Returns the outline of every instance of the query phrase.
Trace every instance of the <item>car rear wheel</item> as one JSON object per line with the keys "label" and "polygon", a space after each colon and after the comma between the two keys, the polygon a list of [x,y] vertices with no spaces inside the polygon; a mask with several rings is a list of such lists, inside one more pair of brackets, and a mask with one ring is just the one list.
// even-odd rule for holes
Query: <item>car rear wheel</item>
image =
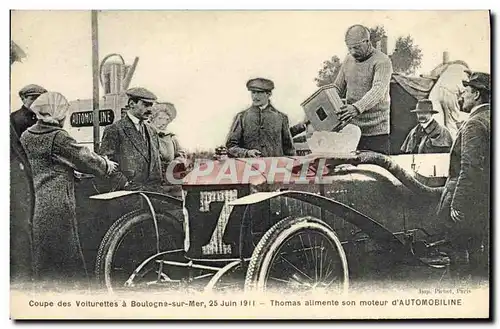
{"label": "car rear wheel", "polygon": [[259,242],[252,255],[248,268],[245,281],[245,291],[312,292],[333,292],[344,293],[348,291],[349,277],[346,255],[339,239],[331,228],[321,220],[309,216],[300,218],[287,218],[282,220],[269,229]]}
{"label": "car rear wheel", "polygon": [[[148,282],[153,282],[158,279],[160,264],[153,257],[158,251],[155,226],[151,212],[140,210],[126,214],[120,218],[110,227],[100,245],[97,256],[95,273],[98,284],[112,293],[126,288],[126,283],[134,272],[134,287],[145,287]],[[173,217],[166,214],[156,214],[159,237],[159,252],[163,252],[182,248],[183,242],[183,232],[181,224]],[[149,258],[152,259],[146,264],[142,263]],[[142,264],[140,272],[135,270]]]}

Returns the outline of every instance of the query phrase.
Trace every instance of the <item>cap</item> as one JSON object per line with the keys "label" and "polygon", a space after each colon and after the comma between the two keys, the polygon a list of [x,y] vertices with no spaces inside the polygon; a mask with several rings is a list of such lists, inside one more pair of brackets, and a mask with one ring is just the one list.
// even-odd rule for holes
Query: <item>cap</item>
{"label": "cap", "polygon": [[44,88],[38,85],[34,84],[30,84],[24,87],[19,91],[19,95],[20,97],[24,96],[35,95],[40,95],[47,92],[48,91]]}
{"label": "cap", "polygon": [[172,121],[176,118],[177,114],[175,107],[172,103],[164,102],[160,102],[153,105],[152,112],[155,117],[158,113],[163,112],[167,113],[170,118],[170,121]]}
{"label": "cap", "polygon": [[438,113],[438,111],[434,110],[433,107],[432,101],[428,99],[424,99],[418,101],[415,109],[410,112],[423,113]]}
{"label": "cap", "polygon": [[263,78],[256,78],[248,81],[246,85],[248,90],[253,91],[251,90],[258,91],[272,91],[274,88],[274,84],[271,80]]}
{"label": "cap", "polygon": [[127,96],[143,100],[150,102],[154,102],[157,98],[155,94],[144,88],[140,87],[135,87],[129,89],[125,92]]}
{"label": "cap", "polygon": [[466,80],[462,81],[464,86],[469,86],[480,89],[484,89],[490,91],[490,74],[482,72],[472,72],[470,76],[468,81]]}

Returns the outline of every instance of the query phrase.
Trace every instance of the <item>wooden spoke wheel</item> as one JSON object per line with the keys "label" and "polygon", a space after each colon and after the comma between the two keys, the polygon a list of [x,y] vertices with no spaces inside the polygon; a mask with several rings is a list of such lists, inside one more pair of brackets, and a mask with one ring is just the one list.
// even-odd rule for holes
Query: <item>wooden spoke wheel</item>
{"label": "wooden spoke wheel", "polygon": [[[113,292],[124,289],[139,288],[146,288],[154,282],[176,282],[174,276],[180,276],[179,269],[174,269],[168,274],[168,268],[161,263],[161,255],[154,257],[158,252],[155,226],[151,212],[140,210],[126,214],[115,222],[109,229],[100,245],[97,256],[95,272],[98,283],[102,286],[106,287],[108,291]],[[160,252],[181,249],[183,245],[183,232],[181,223],[174,218],[165,214],[156,214],[158,227]],[[144,263],[149,257],[150,261]],[[168,257],[169,253],[163,256]]]}
{"label": "wooden spoke wheel", "polygon": [[327,224],[320,220],[312,217],[303,217],[301,218],[287,218],[274,225],[262,238],[253,252],[246,275],[245,284],[245,290],[250,291],[307,292],[332,292],[344,293],[348,291],[349,277],[346,255],[340,241],[334,232]]}

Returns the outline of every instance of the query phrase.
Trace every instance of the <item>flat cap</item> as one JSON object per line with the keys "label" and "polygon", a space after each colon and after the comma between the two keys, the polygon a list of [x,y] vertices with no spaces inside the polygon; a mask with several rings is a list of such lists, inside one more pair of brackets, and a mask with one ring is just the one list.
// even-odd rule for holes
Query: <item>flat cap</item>
{"label": "flat cap", "polygon": [[263,78],[256,78],[248,81],[246,85],[248,89],[248,90],[261,91],[270,91],[274,89],[274,84],[271,80]]}
{"label": "flat cap", "polygon": [[480,89],[484,89],[490,91],[490,74],[481,72],[472,72],[470,76],[468,81],[464,80],[463,83],[464,86],[469,86]]}
{"label": "flat cap", "polygon": [[38,85],[34,84],[29,84],[21,89],[19,92],[19,96],[39,95],[40,95],[47,92],[48,91],[44,88]]}
{"label": "flat cap", "polygon": [[155,94],[144,88],[140,87],[135,87],[129,89],[125,92],[127,96],[147,101],[152,102],[154,102],[157,98]]}
{"label": "flat cap", "polygon": [[422,113],[432,113],[434,114],[439,112],[435,110],[434,111],[432,101],[428,99],[422,99],[417,102],[416,107],[415,109],[411,110],[411,112]]}

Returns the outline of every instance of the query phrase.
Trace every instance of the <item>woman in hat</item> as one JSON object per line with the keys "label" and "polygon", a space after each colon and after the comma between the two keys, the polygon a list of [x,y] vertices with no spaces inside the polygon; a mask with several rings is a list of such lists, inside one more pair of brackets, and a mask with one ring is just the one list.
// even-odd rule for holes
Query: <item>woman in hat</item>
{"label": "woman in hat", "polygon": [[175,134],[174,134],[167,129],[169,124],[176,118],[176,110],[173,104],[164,102],[165,103],[157,103],[153,106],[150,121],[157,132],[159,137],[160,155],[162,163],[162,171],[163,177],[169,177],[166,172],[170,165],[172,173],[185,170],[185,166],[186,156],[184,151],[181,147]]}
{"label": "woman in hat", "polygon": [[78,226],[76,216],[74,170],[103,176],[112,173],[118,164],[91,151],[87,148],[79,145],[62,127],[68,112],[69,104],[64,96],[56,92],[48,92],[43,94],[32,104],[32,108],[36,114],[38,121],[21,135],[21,142],[26,152],[32,171],[35,195],[35,205],[32,225],[33,243],[33,272],[35,279],[47,283],[52,282],[64,285],[68,283],[77,284],[86,278],[86,269],[78,234]]}

